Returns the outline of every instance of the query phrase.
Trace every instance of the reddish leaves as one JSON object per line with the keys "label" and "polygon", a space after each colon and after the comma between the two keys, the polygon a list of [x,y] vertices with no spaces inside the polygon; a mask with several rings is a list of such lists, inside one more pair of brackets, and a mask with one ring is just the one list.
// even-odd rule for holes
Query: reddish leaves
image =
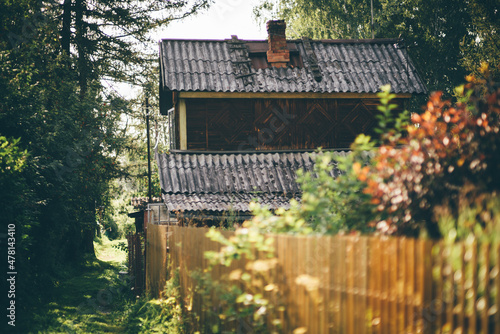
{"label": "reddish leaves", "polygon": [[471,183],[481,192],[500,190],[500,182],[495,174],[500,170],[500,138],[499,129],[500,109],[499,104],[500,90],[495,83],[472,81],[464,87],[460,101],[454,104],[447,100],[442,100],[442,92],[432,93],[423,113],[412,115],[412,125],[408,126],[406,137],[385,141],[385,145],[378,148],[373,167],[369,170],[357,165],[353,167],[359,179],[368,183],[364,192],[372,196],[372,203],[378,204],[378,208],[385,220],[383,225],[393,227],[385,230],[403,233],[417,230],[425,220],[428,226],[433,223],[433,208],[443,203],[444,199],[453,201],[462,186]]}

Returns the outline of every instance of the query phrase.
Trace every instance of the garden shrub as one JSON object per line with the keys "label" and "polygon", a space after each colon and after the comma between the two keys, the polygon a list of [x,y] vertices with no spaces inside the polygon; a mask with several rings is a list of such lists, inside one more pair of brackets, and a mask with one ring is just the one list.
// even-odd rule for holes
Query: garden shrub
{"label": "garden shrub", "polygon": [[127,333],[168,333],[175,334],[190,333],[189,328],[189,323],[183,315],[182,310],[179,288],[179,274],[176,270],[165,286],[164,295],[168,298],[152,299],[147,295],[142,297],[133,304],[130,312],[125,320],[126,330]]}
{"label": "garden shrub", "polygon": [[[442,100],[442,92],[436,92],[431,95],[423,113],[411,115],[413,124],[407,127],[407,136],[390,138],[376,150],[372,167],[365,170],[357,170],[358,179],[367,180],[368,187],[362,192],[371,196],[373,203],[377,205],[377,211],[387,218],[378,221],[377,226],[380,232],[417,235],[423,226],[430,236],[437,238],[442,236],[437,223],[435,210],[446,204],[452,217],[456,219],[459,215],[459,197],[463,187],[468,187],[469,197],[475,197],[500,190],[500,178],[496,175],[500,169],[500,124],[499,85],[485,79],[479,80],[468,76],[468,84],[457,88],[458,102],[454,103],[448,100]],[[487,75],[487,66],[482,71]]]}
{"label": "garden shrub", "polygon": [[473,235],[480,243],[485,242],[496,242],[500,241],[500,197],[497,192],[476,194],[475,186],[471,185],[466,185],[458,193],[458,209],[456,215],[449,209],[456,205],[450,205],[447,201],[442,205],[436,207],[435,212],[435,219],[443,236],[448,243],[453,243],[464,240]]}

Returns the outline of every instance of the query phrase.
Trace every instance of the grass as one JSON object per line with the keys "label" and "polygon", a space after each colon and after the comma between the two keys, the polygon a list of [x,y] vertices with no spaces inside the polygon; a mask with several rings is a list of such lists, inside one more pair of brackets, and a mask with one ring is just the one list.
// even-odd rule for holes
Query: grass
{"label": "grass", "polygon": [[125,266],[127,259],[127,251],[120,249],[120,245],[126,245],[127,243],[126,239],[120,240],[114,240],[110,241],[105,235],[99,241],[94,243],[95,248],[96,256],[99,260],[110,263],[111,264]]}
{"label": "grass", "polygon": [[122,277],[117,273],[126,269],[127,252],[115,247],[125,240],[118,240],[110,241],[105,237],[95,244],[97,258],[89,258],[78,270],[74,270],[64,279],[56,283],[56,288],[53,288],[52,301],[45,305],[37,307],[29,324],[20,330],[24,333],[120,333],[128,331],[125,327],[130,307],[135,301],[135,297],[131,294],[128,279]]}
{"label": "grass", "polygon": [[65,278],[56,283],[56,287],[51,292],[51,302],[35,307],[30,319],[16,327],[18,333],[69,333],[73,334],[86,333],[166,333],[174,334],[187,332],[185,320],[182,315],[181,309],[178,303],[178,288],[177,276],[168,282],[165,292],[169,298],[163,299],[149,299],[147,295],[138,298],[131,292],[129,279],[125,277],[120,277],[119,272],[126,269],[125,265],[127,257],[127,253],[123,248],[125,240],[118,240],[110,241],[105,237],[94,243],[96,257],[88,258],[83,265],[64,274]]}

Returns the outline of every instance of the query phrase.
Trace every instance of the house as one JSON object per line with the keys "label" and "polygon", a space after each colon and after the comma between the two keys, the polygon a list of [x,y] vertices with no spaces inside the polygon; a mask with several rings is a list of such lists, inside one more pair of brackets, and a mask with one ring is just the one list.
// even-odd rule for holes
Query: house
{"label": "house", "polygon": [[241,218],[248,215],[248,202],[254,197],[272,208],[287,206],[291,198],[300,198],[300,190],[294,182],[297,168],[312,170],[313,157],[308,153],[319,147],[333,150],[342,155],[359,133],[372,133],[375,124],[378,101],[376,94],[382,85],[390,84],[400,112],[412,94],[426,94],[425,87],[401,42],[394,39],[346,40],[286,40],[286,22],[277,20],[267,22],[268,40],[239,40],[236,35],[224,40],[193,40],[165,39],[160,41],[160,113],[167,116],[170,132],[170,152],[156,155],[159,169],[163,200],[168,214],[183,213],[183,218],[206,216],[211,221],[220,220],[223,215],[232,212]]}

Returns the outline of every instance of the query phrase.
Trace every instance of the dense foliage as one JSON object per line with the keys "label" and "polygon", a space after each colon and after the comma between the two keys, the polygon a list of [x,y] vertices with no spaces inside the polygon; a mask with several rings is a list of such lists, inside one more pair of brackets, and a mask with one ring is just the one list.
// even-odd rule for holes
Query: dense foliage
{"label": "dense foliage", "polygon": [[[17,283],[17,309],[19,314],[30,315],[23,309],[35,304],[34,300],[49,296],[65,266],[81,263],[85,257],[94,255],[93,241],[99,224],[109,231],[116,230],[110,211],[110,203],[120,189],[113,186],[112,181],[135,173],[124,168],[122,157],[126,151],[134,149],[133,139],[129,138],[127,116],[137,117],[137,107],[114,90],[107,88],[109,81],[125,81],[141,85],[149,79],[145,74],[151,60],[150,56],[140,53],[137,42],[149,43],[148,34],[154,29],[173,20],[193,13],[207,5],[210,1],[183,2],[65,0],[62,4],[57,1],[23,0],[19,1],[0,1],[0,139],[1,150],[0,201],[2,205],[2,225],[5,230],[8,224],[16,225],[16,269],[20,274]],[[151,44],[150,50],[157,49]]]}
{"label": "dense foliage", "polygon": [[[372,197],[372,203],[377,204],[379,212],[383,212],[386,218],[379,226],[388,232],[410,233],[412,229],[418,230],[424,222],[431,236],[439,236],[440,232],[437,227],[436,208],[442,204],[450,208],[450,213],[456,217],[460,214],[460,210],[466,202],[458,200],[463,196],[475,198],[482,194],[496,194],[500,189],[500,184],[497,174],[500,169],[500,87],[491,80],[478,80],[473,77],[468,77],[469,83],[458,88],[459,101],[455,103],[442,99],[442,93],[438,92],[432,94],[423,113],[412,115],[413,125],[407,127],[408,135],[400,138],[394,136],[377,149],[373,161],[373,167],[357,171],[358,179],[366,180],[367,186],[362,192]],[[485,227],[487,222],[479,215],[475,219]],[[486,66],[482,70],[486,78],[488,70]]]}
{"label": "dense foliage", "polygon": [[87,253],[92,253],[97,210],[106,205],[109,197],[108,181],[117,176],[116,152],[122,140],[122,135],[116,131],[120,110],[116,107],[117,98],[101,95],[102,91],[97,85],[91,88],[92,93],[83,98],[79,96],[75,77],[58,50],[54,38],[57,34],[55,26],[49,23],[37,33],[36,38],[11,49],[4,39],[2,47],[0,70],[0,133],[8,138],[20,138],[18,144],[21,149],[29,152],[23,170],[14,178],[2,180],[1,191],[2,205],[9,209],[2,214],[3,225],[16,224],[17,254],[17,272],[21,272],[19,286],[19,305],[28,305],[21,297],[31,298],[49,290],[42,288],[52,285],[52,275],[56,273],[60,264],[77,260]]}
{"label": "dense foliage", "polygon": [[[489,62],[493,74],[498,80],[500,52],[500,4],[494,0],[437,0],[432,1],[422,0],[407,0],[395,2],[388,0],[373,0],[374,31],[374,38],[403,38],[410,56],[430,91],[441,90],[450,94],[457,85],[461,84],[465,75],[472,72],[478,74],[476,70],[482,62]],[[270,18],[284,18],[289,26],[288,35],[295,37],[308,36],[312,38],[336,38],[343,39],[372,38],[370,1],[360,0],[328,1],[318,0],[266,0],[255,10],[258,17],[264,21]]]}

